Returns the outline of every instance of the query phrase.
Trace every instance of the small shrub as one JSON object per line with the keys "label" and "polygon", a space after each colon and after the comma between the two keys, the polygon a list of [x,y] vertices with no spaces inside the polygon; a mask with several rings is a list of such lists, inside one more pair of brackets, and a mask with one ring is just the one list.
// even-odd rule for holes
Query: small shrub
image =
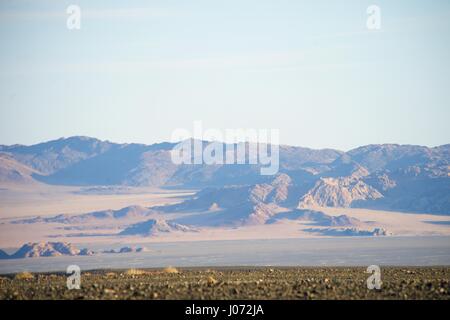
{"label": "small shrub", "polygon": [[142,275],[147,273],[146,271],[137,269],[130,269],[125,272],[125,275]]}
{"label": "small shrub", "polygon": [[170,267],[166,267],[163,271],[165,273],[169,273],[176,274],[180,272],[175,268],[170,266],[169,266]]}
{"label": "small shrub", "polygon": [[213,286],[217,284],[218,282],[216,279],[211,276],[209,276],[207,280],[208,285]]}
{"label": "small shrub", "polygon": [[20,280],[27,280],[32,279],[35,277],[29,272],[20,272],[22,273],[18,273],[15,275],[15,279]]}

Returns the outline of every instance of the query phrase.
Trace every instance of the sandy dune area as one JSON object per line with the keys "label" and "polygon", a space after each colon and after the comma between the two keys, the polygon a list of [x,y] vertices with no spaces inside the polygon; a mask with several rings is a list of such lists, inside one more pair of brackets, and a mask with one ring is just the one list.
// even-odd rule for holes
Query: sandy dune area
{"label": "sandy dune area", "polygon": [[168,190],[155,188],[123,187],[121,189],[105,190],[86,187],[56,186],[39,184],[34,186],[19,185],[5,186],[0,187],[0,219],[4,218],[33,216],[38,215],[53,215],[62,213],[71,214],[88,212],[107,209],[119,209],[131,205],[140,205],[146,207],[173,203],[181,201],[186,196],[193,195],[193,191],[187,190]]}

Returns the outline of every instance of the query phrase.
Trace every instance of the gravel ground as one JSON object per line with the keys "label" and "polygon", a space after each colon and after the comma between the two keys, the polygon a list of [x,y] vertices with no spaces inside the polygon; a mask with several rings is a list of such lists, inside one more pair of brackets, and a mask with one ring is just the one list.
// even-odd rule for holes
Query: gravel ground
{"label": "gravel ground", "polygon": [[94,271],[81,273],[81,290],[68,290],[66,284],[66,274],[51,273],[4,275],[0,276],[0,299],[439,299],[450,300],[450,267],[425,267],[421,268],[405,267],[386,267],[381,269],[383,282],[381,290],[368,290],[366,284],[367,274],[364,268],[351,267],[281,268],[218,268],[210,269],[202,268],[155,270],[157,269],[134,270]]}

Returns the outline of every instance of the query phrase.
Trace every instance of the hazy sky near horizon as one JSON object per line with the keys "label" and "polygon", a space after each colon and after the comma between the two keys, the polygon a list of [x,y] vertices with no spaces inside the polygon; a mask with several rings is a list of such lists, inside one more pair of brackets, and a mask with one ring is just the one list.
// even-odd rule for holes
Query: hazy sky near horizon
{"label": "hazy sky near horizon", "polygon": [[[0,144],[29,144],[75,135],[85,135],[117,142],[151,143],[170,140],[173,131],[178,128],[192,129],[194,120],[201,120],[205,128],[225,129],[230,128],[280,129],[280,143],[317,148],[334,148],[345,150],[370,143],[396,143],[434,146],[450,142],[450,1],[404,0],[364,1],[230,0],[100,1],[2,0],[0,6]],[[381,10],[381,30],[373,31],[366,29],[367,6],[377,4]],[[81,7],[81,30],[68,30],[66,9],[71,3]]]}

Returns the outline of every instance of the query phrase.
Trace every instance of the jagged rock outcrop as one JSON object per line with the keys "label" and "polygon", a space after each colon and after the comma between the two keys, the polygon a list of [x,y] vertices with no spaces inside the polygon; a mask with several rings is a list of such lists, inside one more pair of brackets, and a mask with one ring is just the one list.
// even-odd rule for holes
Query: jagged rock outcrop
{"label": "jagged rock outcrop", "polygon": [[289,196],[289,190],[293,185],[292,179],[286,174],[278,174],[270,184],[259,184],[254,187],[252,191],[252,196],[254,196],[256,201],[260,202],[281,204],[288,200]]}
{"label": "jagged rock outcrop", "polygon": [[248,225],[252,225],[265,224],[269,219],[283,210],[283,209],[274,203],[265,204],[261,203],[254,206],[252,211],[242,220],[242,224]]}
{"label": "jagged rock outcrop", "polygon": [[40,257],[48,257],[61,256],[65,255],[69,256],[90,255],[94,254],[93,252],[87,249],[79,249],[75,246],[69,243],[65,242],[47,242],[31,243],[24,244],[18,251],[8,257],[11,259],[29,258]]}
{"label": "jagged rock outcrop", "polygon": [[328,236],[385,236],[392,234],[383,228],[375,228],[372,230],[367,230],[355,228],[325,228],[319,229],[311,228],[309,229],[305,229],[304,231],[323,235]]}
{"label": "jagged rock outcrop", "polygon": [[125,246],[117,250],[112,249],[103,251],[103,253],[113,254],[130,253],[135,253],[146,252],[148,251],[147,248],[143,247]]}
{"label": "jagged rock outcrop", "polygon": [[340,227],[354,227],[359,226],[363,224],[361,220],[346,215],[332,216],[319,211],[307,210],[301,210],[297,209],[295,210],[281,213],[274,216],[269,222],[270,223],[285,219],[292,220],[305,221],[312,222],[317,225],[323,226]]}
{"label": "jagged rock outcrop", "polygon": [[396,181],[391,178],[387,173],[383,173],[379,174],[375,174],[370,176],[363,180],[365,182],[370,185],[383,192],[387,191],[396,187],[397,185]]}
{"label": "jagged rock outcrop", "polygon": [[168,206],[154,208],[152,209],[168,212],[206,212],[204,216],[195,216],[177,219],[180,223],[196,225],[216,226],[225,225],[246,225],[263,224],[272,216],[284,210],[283,208],[290,200],[293,204],[296,198],[295,186],[291,178],[286,174],[279,174],[273,178],[271,182],[251,185],[249,186],[231,186],[220,188],[211,188],[200,191],[193,198],[182,203]]}
{"label": "jagged rock outcrop", "polygon": [[125,229],[119,233],[119,235],[126,236],[132,236],[136,235],[145,236],[154,236],[162,233],[177,232],[175,231],[184,232],[194,232],[198,231],[194,228],[165,220],[161,218],[157,219],[150,219],[146,221],[137,223],[130,226]]}
{"label": "jagged rock outcrop", "polygon": [[83,256],[91,256],[95,254],[95,252],[87,248],[84,248],[80,249],[80,250],[78,255]]}
{"label": "jagged rock outcrop", "polygon": [[318,206],[321,207],[350,207],[354,201],[358,201],[375,200],[383,197],[383,195],[377,190],[355,177],[351,176],[352,177],[338,178],[321,178],[311,190],[301,198],[299,203],[298,208],[305,208]]}

